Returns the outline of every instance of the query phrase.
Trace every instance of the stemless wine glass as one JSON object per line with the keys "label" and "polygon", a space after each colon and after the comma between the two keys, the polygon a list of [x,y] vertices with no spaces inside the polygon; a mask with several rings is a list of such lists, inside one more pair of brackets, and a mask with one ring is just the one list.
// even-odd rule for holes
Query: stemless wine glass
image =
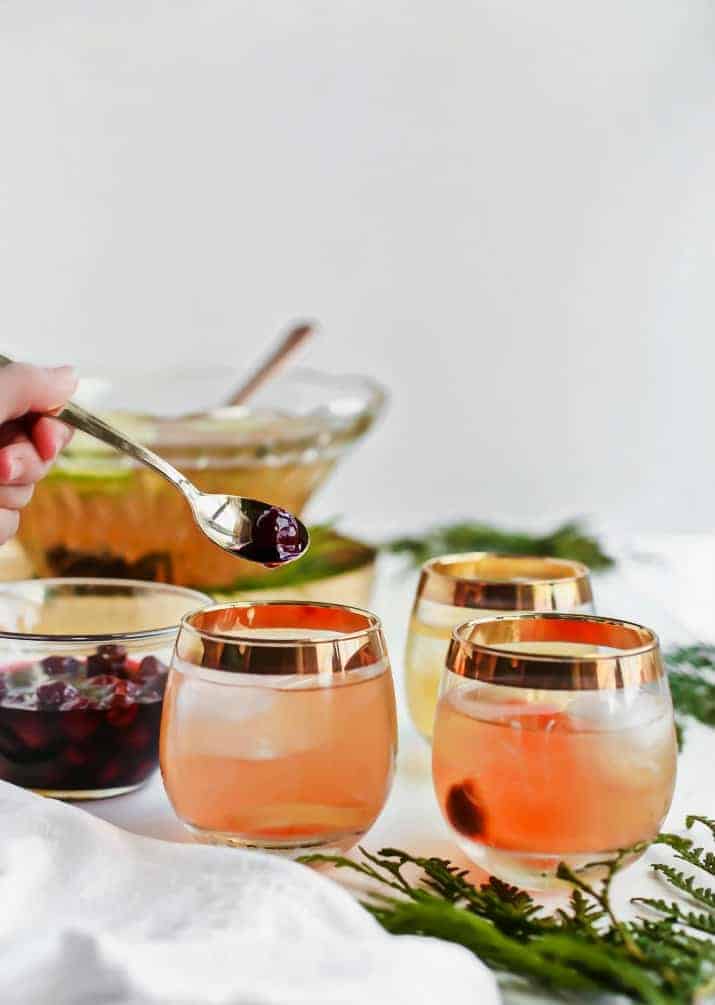
{"label": "stemless wine glass", "polygon": [[655,837],[671,803],[676,769],[676,745],[672,704],[656,635],[648,628],[622,621],[580,615],[534,614],[467,622],[453,631],[435,721],[433,752],[433,778],[439,805],[461,848],[473,860],[504,880],[533,888],[550,884],[561,860],[575,868]]}
{"label": "stemless wine glass", "polygon": [[483,617],[523,612],[548,611],[593,613],[593,599],[588,567],[578,562],[555,558],[475,552],[437,557],[425,563],[422,569],[410,621],[405,658],[407,699],[411,718],[419,732],[428,740],[432,738],[434,716],[445,658],[452,630],[470,617],[470,612],[478,610]]}
{"label": "stemless wine glass", "polygon": [[256,603],[246,602],[212,606],[186,616],[182,621],[167,687],[161,733],[160,760],[166,791],[179,818],[200,841],[294,853],[316,848],[347,850],[366,832],[384,806],[392,781],[396,748],[396,710],[388,653],[378,617],[359,609],[329,604],[289,602]]}

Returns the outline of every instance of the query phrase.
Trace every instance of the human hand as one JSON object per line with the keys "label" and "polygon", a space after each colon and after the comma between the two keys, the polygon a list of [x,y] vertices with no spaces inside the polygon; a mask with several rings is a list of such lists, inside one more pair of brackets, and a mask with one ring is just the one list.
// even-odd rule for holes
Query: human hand
{"label": "human hand", "polygon": [[21,363],[13,363],[0,369],[0,545],[14,535],[19,525],[19,511],[29,502],[36,482],[44,476],[57,454],[71,440],[72,430],[61,422],[44,415],[35,414],[57,410],[65,404],[76,388],[77,378],[72,367],[47,368]]}

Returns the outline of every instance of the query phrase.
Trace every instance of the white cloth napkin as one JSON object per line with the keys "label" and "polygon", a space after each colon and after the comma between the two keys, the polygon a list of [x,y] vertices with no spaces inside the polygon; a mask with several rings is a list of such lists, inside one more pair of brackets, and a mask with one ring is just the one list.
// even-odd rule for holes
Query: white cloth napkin
{"label": "white cloth napkin", "polygon": [[0,1000],[6,1005],[291,1005],[353,1005],[416,1005],[448,1002],[452,1005],[492,1005],[500,1000],[493,977],[479,961],[461,947],[431,939],[389,936],[340,884],[305,867],[261,853],[165,842],[131,835],[76,808],[0,783]]}

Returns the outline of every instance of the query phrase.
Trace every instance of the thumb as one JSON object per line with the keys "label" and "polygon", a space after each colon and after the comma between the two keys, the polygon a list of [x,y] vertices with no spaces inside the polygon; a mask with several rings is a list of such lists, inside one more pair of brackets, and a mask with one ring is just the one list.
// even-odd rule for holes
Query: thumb
{"label": "thumb", "polygon": [[72,367],[45,368],[23,363],[13,363],[0,370],[0,422],[22,417],[29,412],[45,413],[62,407],[77,387],[77,377]]}

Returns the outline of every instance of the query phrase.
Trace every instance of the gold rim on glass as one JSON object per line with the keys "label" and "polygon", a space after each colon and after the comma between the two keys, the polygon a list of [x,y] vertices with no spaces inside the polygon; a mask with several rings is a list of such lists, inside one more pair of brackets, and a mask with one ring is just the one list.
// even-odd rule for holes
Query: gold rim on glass
{"label": "gold rim on glass", "polygon": [[484,552],[473,552],[435,557],[423,565],[417,593],[418,597],[449,606],[510,611],[546,611],[571,610],[593,601],[588,567],[580,562],[541,556],[513,555]]}
{"label": "gold rim on glass", "polygon": [[[470,621],[454,629],[447,656],[446,667],[455,674],[497,685],[553,690],[611,690],[642,685],[659,679],[664,675],[658,637],[652,630],[634,623],[590,615],[548,613],[505,616]],[[555,644],[562,649],[573,643],[583,648],[576,654],[548,652],[548,644]]]}
{"label": "gold rim on glass", "polygon": [[[282,675],[338,673],[374,666],[388,660],[379,617],[360,608],[328,603],[288,601],[239,601],[205,608],[183,616],[177,644],[177,657],[197,666],[235,673]],[[280,632],[276,637],[271,637],[271,631]]]}

